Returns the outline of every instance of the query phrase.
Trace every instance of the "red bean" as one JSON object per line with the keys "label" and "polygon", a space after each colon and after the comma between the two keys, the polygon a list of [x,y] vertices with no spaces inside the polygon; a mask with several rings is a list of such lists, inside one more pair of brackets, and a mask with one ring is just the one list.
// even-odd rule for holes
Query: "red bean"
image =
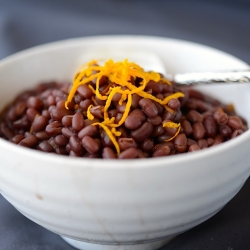
{"label": "red bean", "polygon": [[43,99],[49,98],[47,97],[51,95],[52,95],[52,89],[48,89],[50,88],[46,89],[40,94],[40,98]]}
{"label": "red bean", "polygon": [[193,144],[189,146],[188,151],[189,152],[197,151],[201,149],[200,148],[198,144]]}
{"label": "red bean", "polygon": [[63,147],[63,146],[67,145],[68,141],[69,143],[68,137],[67,139],[64,135],[60,134],[60,135],[55,136],[54,141],[59,147]]}
{"label": "red bean", "polygon": [[197,99],[204,100],[204,93],[203,95],[200,91],[193,89],[192,90],[191,88],[187,90],[189,97],[189,98],[193,98]]}
{"label": "red bean", "polygon": [[140,107],[141,107],[146,114],[147,116],[152,118],[158,115],[158,110],[156,106],[151,100],[146,98],[142,98],[139,102]]}
{"label": "red bean", "polygon": [[121,126],[122,127],[118,127],[117,130],[119,132],[121,132],[120,138],[125,138],[129,137],[129,134],[126,128]]}
{"label": "red bean", "polygon": [[174,142],[172,141],[167,141],[160,144],[160,145],[164,146],[163,145],[171,147],[170,148],[172,153],[172,151],[176,151],[175,150]]}
{"label": "red bean", "polygon": [[147,83],[147,84],[145,88],[145,91],[147,91],[151,90],[154,95],[161,93],[162,93],[163,89],[163,85],[159,83],[155,82],[151,80]]}
{"label": "red bean", "polygon": [[48,122],[48,118],[47,118],[43,116],[37,116],[34,120],[32,124],[32,129],[34,132],[43,131],[46,127]]}
{"label": "red bean", "polygon": [[96,118],[103,119],[104,115],[104,106],[98,105],[99,106],[94,106],[90,108],[90,113]]}
{"label": "red bean", "polygon": [[27,107],[26,102],[20,102],[16,105],[15,110],[15,115],[18,117],[22,116],[26,111]]}
{"label": "red bean", "polygon": [[81,145],[78,137],[73,135],[73,136],[70,137],[69,142],[71,149],[72,150],[76,153],[80,153],[82,151],[82,147]]}
{"label": "red bean", "polygon": [[23,135],[17,134],[19,135],[15,135],[11,140],[11,142],[15,143],[16,144],[17,144],[26,137]]}
{"label": "red bean", "polygon": [[134,139],[132,138],[119,138],[118,141],[118,143],[120,147],[121,151],[123,151],[129,148],[137,148],[138,146]]}
{"label": "red bean", "polygon": [[98,132],[98,128],[97,130],[96,126],[90,125],[85,127],[80,131],[79,130],[78,137],[81,139],[83,139],[83,137],[88,136],[93,137],[91,136],[95,136]]}
{"label": "red bean", "polygon": [[170,135],[166,132],[165,133],[157,137],[158,142],[161,143],[166,141],[170,139],[172,136]]}
{"label": "red bean", "polygon": [[69,151],[69,156],[74,157],[80,157],[81,155],[81,153],[79,152],[75,152],[72,150]]}
{"label": "red bean", "polygon": [[243,124],[241,119],[239,117],[235,116],[230,116],[228,119],[228,124],[231,128],[236,129],[241,129],[243,128]]}
{"label": "red bean", "polygon": [[160,146],[156,149],[152,155],[152,157],[157,157],[168,156],[170,154],[170,150],[171,151],[169,146],[165,145],[164,146]]}
{"label": "red bean", "polygon": [[[71,136],[75,135],[75,133],[71,130],[69,128],[63,127],[61,130],[62,135],[69,139]],[[60,134],[59,132],[58,134]]]}
{"label": "red bean", "polygon": [[175,116],[173,120],[173,122],[178,123],[181,121],[182,115],[182,111],[181,113],[180,109],[179,109],[175,111]]}
{"label": "red bean", "polygon": [[131,129],[136,129],[141,126],[143,122],[144,122],[146,118],[144,113],[140,110],[139,109],[135,109],[131,112],[130,112],[126,119],[124,124],[126,128],[133,130]]}
{"label": "red bean", "polygon": [[178,152],[182,153],[186,151],[187,147],[187,138],[185,134],[183,133],[181,133],[177,135],[174,140],[175,147]]}
{"label": "red bean", "polygon": [[182,121],[181,122],[181,126],[183,130],[183,131],[186,135],[187,136],[191,135],[193,132],[192,126],[191,125],[189,121],[188,120],[184,120]]}
{"label": "red bean", "polygon": [[93,101],[89,99],[86,99],[82,101],[79,103],[80,108],[84,111],[87,111],[88,107],[93,104]]}
{"label": "red bean", "polygon": [[166,83],[162,84],[163,88],[163,91],[161,92],[166,93],[173,93],[173,85],[165,84]]}
{"label": "red bean", "polygon": [[203,124],[200,122],[195,122],[192,127],[193,129],[193,135],[196,140],[203,139],[205,135],[205,130]]}
{"label": "red bean", "polygon": [[197,110],[201,111],[202,112],[208,111],[212,109],[213,106],[209,103],[203,102],[205,101],[197,100],[196,101]]}
{"label": "red bean", "polygon": [[138,156],[138,152],[136,148],[129,148],[119,154],[118,158],[121,159],[133,159],[137,157]]}
{"label": "red bean", "polygon": [[165,111],[162,115],[162,120],[171,120],[171,121],[175,118],[176,114],[175,112],[173,113],[171,113],[167,111]]}
{"label": "red bean", "polygon": [[165,132],[165,130],[162,125],[157,125],[159,126],[156,126],[153,128],[152,137],[158,137],[164,134]]}
{"label": "red bean", "polygon": [[[173,128],[169,127],[165,126],[167,127],[164,127],[164,129],[169,135],[174,136],[176,134],[177,130],[177,128]],[[164,120],[163,123],[168,122],[173,122],[170,120]]]}
{"label": "red bean", "polygon": [[96,158],[100,158],[99,154],[97,153],[93,153],[95,154],[87,152],[84,154],[85,159],[86,158],[91,158],[95,159]]}
{"label": "red bean", "polygon": [[227,125],[221,125],[219,128],[219,130],[222,136],[226,137],[230,137],[232,133],[232,129]]}
{"label": "red bean", "polygon": [[215,140],[212,138],[207,138],[208,147],[209,146],[211,146],[214,142]]}
{"label": "red bean", "polygon": [[217,123],[219,125],[223,125],[227,124],[228,120],[228,115],[220,108],[214,113],[213,117]]}
{"label": "red bean", "polygon": [[121,99],[122,95],[121,93],[115,93],[113,97],[112,96],[112,101],[115,102],[117,102]]}
{"label": "red bean", "polygon": [[56,153],[62,155],[68,155],[68,152],[66,151],[66,147],[62,146],[64,147],[56,147],[55,150]]}
{"label": "red bean", "polygon": [[106,133],[104,130],[101,135],[102,137],[102,145],[105,147],[113,147],[114,146],[113,143],[110,138]]}
{"label": "red bean", "polygon": [[237,130],[234,130],[231,136],[231,139],[236,137],[242,134],[243,132],[243,130],[239,129],[235,129]]}
{"label": "red bean", "polygon": [[12,125],[13,128],[16,129],[26,129],[30,128],[30,122],[26,116],[24,116],[18,120],[14,121]]}
{"label": "red bean", "polygon": [[28,108],[33,108],[37,110],[38,110],[42,109],[43,105],[42,101],[38,98],[33,96],[32,96],[28,98],[27,103]]}
{"label": "red bean", "polygon": [[116,159],[117,157],[116,153],[114,152],[112,148],[108,147],[104,147],[102,153],[103,160],[104,159]]}
{"label": "red bean", "polygon": [[120,104],[118,104],[116,105],[116,109],[117,109],[119,113],[124,113],[125,111],[127,102],[122,102],[121,106]]}
{"label": "red bean", "polygon": [[116,117],[117,113],[118,115],[118,110],[117,109],[113,109],[108,111],[109,118]]}
{"label": "red bean", "polygon": [[148,117],[147,119],[151,124],[152,122],[152,125],[156,126],[161,124],[162,123],[162,119],[161,116],[157,115],[159,116],[157,116],[153,118]]}
{"label": "red bean", "polygon": [[146,152],[146,154],[141,150],[137,148],[137,152],[138,152],[137,158],[146,158],[148,154]]}
{"label": "red bean", "polygon": [[185,104],[185,108],[189,109],[190,110],[197,110],[197,105],[196,101],[190,98],[190,99],[187,100]]}
{"label": "red bean", "polygon": [[196,142],[198,141],[192,140],[194,139],[187,138],[187,145],[190,146],[198,143]]}
{"label": "red bean", "polygon": [[208,147],[208,143],[206,139],[201,139],[197,141],[200,148],[203,149]]}
{"label": "red bean", "polygon": [[47,117],[49,120],[51,118],[50,113],[48,110],[43,110],[41,114],[42,115],[45,117]]}
{"label": "red bean", "polygon": [[105,106],[106,101],[104,100],[99,99],[96,95],[94,99],[96,103],[95,105],[97,106],[98,105]]}
{"label": "red bean", "polygon": [[31,135],[27,137],[20,141],[18,144],[19,145],[30,148],[32,148],[37,145],[38,141],[39,140],[35,137],[37,136]]}
{"label": "red bean", "polygon": [[62,123],[65,127],[69,127],[72,126],[73,115],[67,115],[63,117],[61,123],[62,121]]}
{"label": "red bean", "polygon": [[65,109],[66,108],[59,108],[61,109],[55,108],[51,111],[51,116],[53,119],[61,122],[62,118],[65,116],[69,115],[73,115],[73,111]]}
{"label": "red bean", "polygon": [[51,95],[49,95],[46,100],[46,102],[47,106],[56,105],[56,100],[55,96]]}
{"label": "red bean", "polygon": [[90,153],[93,154],[98,152],[100,148],[99,144],[91,137],[89,136],[84,136],[82,140],[82,144],[85,149]]}
{"label": "red bean", "polygon": [[162,105],[157,102],[154,102],[155,106],[156,106],[158,111],[158,115],[162,115],[165,110],[165,109]]}
{"label": "red bean", "polygon": [[139,102],[142,98],[142,97],[136,94],[132,94],[132,101],[131,108],[134,109],[139,107]]}
{"label": "red bean", "polygon": [[224,140],[223,136],[221,134],[217,134],[214,138],[215,141],[219,142],[223,142]]}
{"label": "red bean", "polygon": [[12,107],[8,110],[7,115],[7,119],[11,122],[15,121],[17,118],[15,111],[15,107],[16,106]]}
{"label": "red bean", "polygon": [[84,118],[82,114],[78,112],[74,114],[72,120],[72,129],[76,131],[79,131],[84,128],[85,124],[84,122]]}
{"label": "red bean", "polygon": [[81,85],[77,88],[77,92],[84,98],[88,99],[92,97],[93,93],[91,89],[85,84],[82,85]]}
{"label": "red bean", "polygon": [[37,148],[42,151],[47,152],[54,152],[54,148],[46,141],[44,141],[40,143],[39,144]]}
{"label": "red bean", "polygon": [[213,138],[216,135],[217,131],[217,126],[215,121],[213,117],[211,116],[207,116],[205,119],[203,124],[206,132],[206,136],[209,137]]}
{"label": "red bean", "polygon": [[140,146],[140,148],[144,151],[150,152],[153,148],[154,146],[154,141],[151,139],[148,138],[144,140]]}
{"label": "red bean", "polygon": [[179,108],[180,108],[180,101],[177,99],[174,98],[170,100],[167,105],[171,108],[171,109],[176,110]]}
{"label": "red bean", "polygon": [[214,141],[214,142],[211,146],[211,147],[214,146],[221,144],[223,142],[218,141]]}
{"label": "red bean", "polygon": [[39,116],[39,113],[36,109],[32,108],[28,108],[26,112],[26,115],[29,121],[32,122],[33,122],[33,121],[38,114]]}
{"label": "red bean", "polygon": [[115,121],[114,121],[117,125],[119,123],[122,118],[123,114],[121,113],[117,113],[116,118],[115,116]]}
{"label": "red bean", "polygon": [[8,127],[6,124],[2,123],[0,129],[0,134],[4,134],[2,135],[9,140],[11,140],[14,136],[14,132],[9,128]]}
{"label": "red bean", "polygon": [[153,126],[150,122],[146,121],[145,123],[140,126],[140,127],[135,130],[134,129],[131,133],[131,137],[135,139],[135,141],[139,142],[143,142],[146,138],[149,138],[153,131]]}
{"label": "red bean", "polygon": [[65,99],[60,97],[56,97],[55,100],[56,100],[56,104],[55,104],[57,109],[65,109]]}
{"label": "red bean", "polygon": [[56,121],[53,122],[47,125],[45,130],[48,135],[53,136],[58,135],[56,134],[61,134],[62,132],[62,124],[60,122]]}
{"label": "red bean", "polygon": [[187,115],[187,119],[192,123],[198,122],[202,122],[203,120],[203,118],[201,114],[195,110],[190,110]]}
{"label": "red bean", "polygon": [[95,118],[92,120],[86,119],[84,120],[85,126],[86,127],[94,123],[98,123],[101,121],[99,119]]}

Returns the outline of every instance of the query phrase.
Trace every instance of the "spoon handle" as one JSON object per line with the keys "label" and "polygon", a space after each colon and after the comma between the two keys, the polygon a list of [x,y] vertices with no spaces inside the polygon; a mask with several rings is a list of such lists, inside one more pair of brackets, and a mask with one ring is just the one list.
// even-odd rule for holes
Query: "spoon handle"
{"label": "spoon handle", "polygon": [[176,84],[181,85],[199,85],[204,84],[225,83],[241,83],[246,82],[244,83],[250,82],[250,70],[244,70],[242,71],[238,71],[218,72],[208,72],[192,73],[176,74],[173,79]]}

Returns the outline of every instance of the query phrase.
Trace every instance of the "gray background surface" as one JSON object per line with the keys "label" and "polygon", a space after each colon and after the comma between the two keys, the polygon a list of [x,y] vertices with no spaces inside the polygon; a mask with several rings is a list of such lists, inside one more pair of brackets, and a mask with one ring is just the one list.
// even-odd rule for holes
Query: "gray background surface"
{"label": "gray background surface", "polygon": [[[70,38],[98,35],[121,34],[127,34],[150,35],[182,39],[204,44],[227,52],[241,59],[250,64],[250,1],[246,0],[159,0],[152,1],[146,0],[97,0],[93,1],[75,0],[45,0],[41,1],[29,0],[0,0],[0,59],[24,49],[49,42]],[[161,250],[246,250],[250,249],[250,180],[248,180],[242,190],[217,215],[193,229],[177,237],[167,246]],[[0,250],[69,250],[73,248],[68,245],[58,236],[37,225],[26,218],[13,208],[4,198],[0,195]]]}

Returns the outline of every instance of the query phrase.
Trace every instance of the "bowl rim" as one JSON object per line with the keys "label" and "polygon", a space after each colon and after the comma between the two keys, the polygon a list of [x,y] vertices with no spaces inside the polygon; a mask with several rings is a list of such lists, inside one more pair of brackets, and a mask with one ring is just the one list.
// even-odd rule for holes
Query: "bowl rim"
{"label": "bowl rim", "polygon": [[[215,154],[222,153],[232,148],[236,148],[250,140],[250,128],[247,131],[233,139],[212,147],[202,150],[196,152],[179,154],[163,157],[139,159],[95,159],[65,156],[63,155],[51,154],[32,149],[21,147],[2,138],[0,138],[0,148],[10,151],[14,153],[19,153],[26,157],[35,157],[38,159],[44,159],[44,155],[46,154],[46,160],[52,163],[54,162],[67,161],[67,167],[76,166],[84,168],[90,166],[96,168],[104,168],[117,169],[118,164],[120,169],[127,168],[146,168],[154,166],[155,167],[164,163],[170,165],[171,165],[177,162],[181,162],[186,163],[190,161],[202,159],[204,157],[210,157]],[[135,40],[168,41],[185,44],[203,49],[212,51],[228,57],[235,61],[235,63],[241,64],[243,68],[249,66],[245,62],[230,54],[212,47],[194,42],[173,38],[157,36],[139,35],[99,35],[95,36],[90,36],[66,39],[43,44],[31,47],[15,53],[0,60],[0,67],[6,64],[12,63],[12,61],[19,60],[23,57],[27,57],[32,54],[39,54],[49,50],[60,49],[64,47],[80,45],[84,41],[91,41],[101,39],[113,40],[118,39],[128,40],[133,39]]]}

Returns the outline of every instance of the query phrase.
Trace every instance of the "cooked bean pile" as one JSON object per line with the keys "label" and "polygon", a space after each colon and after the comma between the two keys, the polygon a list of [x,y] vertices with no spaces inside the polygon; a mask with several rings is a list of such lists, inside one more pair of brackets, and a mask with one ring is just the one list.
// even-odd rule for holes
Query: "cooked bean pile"
{"label": "cooked bean pile", "polygon": [[[116,137],[121,151],[118,155],[112,141],[103,128],[91,124],[103,121],[104,101],[97,98],[87,85],[80,85],[66,110],[65,105],[69,92],[70,84],[50,82],[41,84],[34,89],[20,94],[0,115],[0,137],[22,146],[50,153],[80,157],[114,159],[128,159],[165,156],[199,150],[219,144],[235,137],[247,130],[247,125],[243,118],[236,115],[232,105],[225,105],[214,99],[190,88],[178,89],[174,84],[170,85],[149,81],[144,90],[161,99],[180,90],[186,97],[170,100],[167,105],[168,109],[158,103],[135,94],[132,95],[132,102],[130,111],[125,121],[117,130],[121,135]],[[109,118],[115,117],[115,123],[119,122],[125,110],[126,103],[119,104],[121,93],[113,96],[108,112]],[[168,121],[181,124],[177,135],[177,128],[163,127],[163,123]],[[104,91],[110,83],[105,77],[100,80],[100,91]],[[91,104],[90,112],[95,118],[91,120],[87,118],[87,110]],[[92,86],[96,85],[92,82]]]}

